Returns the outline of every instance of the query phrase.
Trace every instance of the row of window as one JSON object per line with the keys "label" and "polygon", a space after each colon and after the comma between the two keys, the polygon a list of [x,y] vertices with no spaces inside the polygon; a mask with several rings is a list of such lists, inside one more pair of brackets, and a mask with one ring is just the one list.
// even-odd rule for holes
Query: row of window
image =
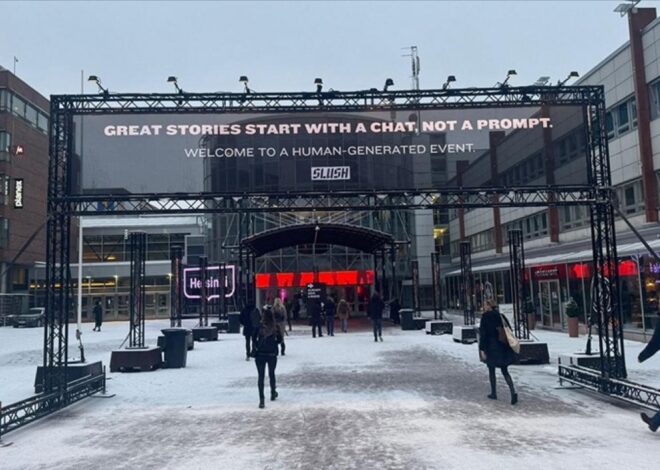
{"label": "row of window", "polygon": [[[83,262],[109,262],[130,261],[130,245],[123,235],[85,235],[83,247]],[[175,245],[183,246],[185,234],[147,234],[146,260],[169,260],[171,247]]]}
{"label": "row of window", "polygon": [[46,135],[48,132],[48,113],[38,108],[12,91],[5,89],[0,89],[0,111],[9,111],[14,115],[23,119],[33,127]]}
{"label": "row of window", "polygon": [[606,112],[605,121],[607,134],[610,139],[618,137],[636,128],[637,128],[637,111],[635,99],[636,98],[632,97],[612,107]]}

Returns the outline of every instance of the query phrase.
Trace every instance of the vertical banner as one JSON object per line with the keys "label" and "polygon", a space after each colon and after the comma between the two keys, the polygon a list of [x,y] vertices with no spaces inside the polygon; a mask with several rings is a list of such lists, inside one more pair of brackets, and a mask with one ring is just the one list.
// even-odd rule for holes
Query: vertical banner
{"label": "vertical banner", "polygon": [[13,203],[13,207],[16,209],[22,209],[24,206],[24,179],[20,178],[16,178],[18,179],[14,179],[14,187],[13,196],[14,194]]}
{"label": "vertical banner", "polygon": [[439,258],[439,253],[434,252],[431,253],[432,271],[433,299],[434,318],[437,319],[442,318],[440,297],[441,291],[440,279]]}

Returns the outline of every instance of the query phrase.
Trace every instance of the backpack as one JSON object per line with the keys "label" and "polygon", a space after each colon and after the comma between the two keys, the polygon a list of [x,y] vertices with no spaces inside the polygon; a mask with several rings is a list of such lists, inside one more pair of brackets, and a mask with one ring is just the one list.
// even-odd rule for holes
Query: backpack
{"label": "backpack", "polygon": [[277,355],[279,351],[278,350],[278,339],[277,330],[270,335],[265,337],[260,335],[258,337],[256,347],[256,354],[271,355]]}

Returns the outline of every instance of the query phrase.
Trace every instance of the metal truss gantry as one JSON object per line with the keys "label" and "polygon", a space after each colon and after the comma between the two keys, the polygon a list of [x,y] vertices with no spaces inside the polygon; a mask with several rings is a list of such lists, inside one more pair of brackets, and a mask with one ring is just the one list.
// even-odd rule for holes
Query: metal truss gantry
{"label": "metal truss gantry", "polygon": [[525,261],[523,239],[523,234],[522,230],[516,229],[508,232],[509,251],[510,261],[511,289],[514,318],[514,332],[517,338],[527,340],[530,338],[527,317],[524,306],[527,300],[527,292],[525,280]]}
{"label": "metal truss gantry", "polygon": [[145,289],[146,263],[146,232],[133,232],[129,234],[130,256],[130,279],[129,332],[129,348],[145,348],[145,300],[146,296]]}
{"label": "metal truss gantry", "polygon": [[[614,220],[612,205],[614,191],[611,183],[605,119],[604,87],[600,86],[529,87],[435,90],[326,92],[318,93],[148,93],[81,95],[56,95],[51,97],[49,159],[46,287],[47,295],[44,335],[44,391],[64,397],[68,388],[66,383],[68,314],[72,305],[72,288],[70,271],[71,217],[78,215],[90,215],[269,212],[324,210],[368,210],[475,207],[541,207],[579,205],[590,207],[595,271],[592,305],[592,316],[600,334],[601,377],[621,379],[626,378],[617,273],[613,268],[616,255]],[[588,150],[590,184],[573,186],[553,185],[532,187],[434,188],[413,191],[341,192],[328,194],[314,193],[187,193],[72,195],[74,167],[73,148],[75,136],[73,118],[78,115],[202,113],[269,113],[373,111],[443,109],[504,108],[546,106],[583,106]],[[245,278],[239,273],[240,288],[254,284],[254,269]],[[109,209],[99,214],[99,204]]]}
{"label": "metal truss gantry", "polygon": [[463,241],[459,243],[460,257],[461,281],[461,301],[464,312],[464,324],[468,326],[475,325],[474,287],[474,277],[472,272],[471,251],[471,245],[469,241]]}

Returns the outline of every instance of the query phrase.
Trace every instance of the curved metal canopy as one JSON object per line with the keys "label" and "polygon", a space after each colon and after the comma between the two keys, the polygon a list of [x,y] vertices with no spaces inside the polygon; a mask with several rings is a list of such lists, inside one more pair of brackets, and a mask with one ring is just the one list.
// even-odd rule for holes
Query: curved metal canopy
{"label": "curved metal canopy", "polygon": [[394,241],[392,236],[386,233],[365,227],[343,224],[312,223],[308,224],[291,225],[265,231],[241,240],[241,246],[251,251],[255,256],[259,257],[267,253],[280,249],[299,245],[324,244],[331,244],[345,246],[369,253],[373,253],[382,249],[386,245],[392,245]]}

